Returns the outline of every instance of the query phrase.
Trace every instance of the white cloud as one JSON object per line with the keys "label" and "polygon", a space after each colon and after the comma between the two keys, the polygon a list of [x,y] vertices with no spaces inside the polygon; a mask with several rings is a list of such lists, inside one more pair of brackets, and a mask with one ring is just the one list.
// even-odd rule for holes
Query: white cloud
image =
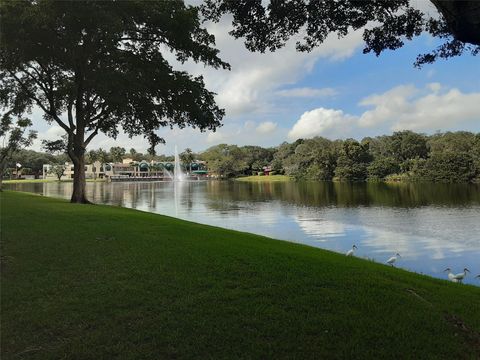
{"label": "white cloud", "polygon": [[222,143],[233,144],[240,146],[248,145],[275,146],[285,140],[287,130],[283,128],[279,128],[277,123],[269,121],[258,123],[251,121],[247,121],[242,124],[229,124],[222,127],[220,131],[214,132],[209,132],[206,137],[198,136],[195,139],[199,140],[198,147],[200,151],[204,150],[207,146],[217,145]]}
{"label": "white cloud", "polygon": [[295,88],[277,91],[276,95],[284,97],[326,97],[333,96],[337,94],[336,90],[332,88],[317,88],[303,87],[301,88]]}
{"label": "white cloud", "polygon": [[[133,147],[140,152],[145,152],[149,146],[148,142],[141,136],[137,136],[132,138],[125,134],[120,132],[116,139],[114,139],[103,134],[98,134],[91,142],[88,146],[87,150],[100,148],[100,147],[107,150],[114,146],[120,146],[126,148],[127,150]],[[31,147],[34,151],[43,151],[41,143],[42,140],[47,140],[51,141],[60,139],[66,132],[58,125],[52,125],[45,131],[40,131],[37,139]]]}
{"label": "white cloud", "polygon": [[479,118],[478,104],[480,103],[480,92],[472,93],[463,93],[457,89],[450,89],[439,83],[429,83],[423,89],[410,85],[403,85],[397,86],[381,94],[373,94],[360,101],[359,105],[373,107],[357,116],[345,114],[342,110],[319,108],[303,113],[288,134],[288,138],[292,141],[299,138],[311,138],[315,136],[324,136],[332,138],[338,137],[343,138],[347,137],[349,132],[358,137],[362,134],[374,135],[371,130],[366,132],[367,128],[383,129],[382,132],[405,130],[423,131],[432,132],[436,130],[453,130],[468,127],[468,123],[475,124]]}
{"label": "white cloud", "polygon": [[423,97],[409,104],[410,108],[410,115],[400,114],[392,127],[392,130],[406,129],[417,130],[424,130],[445,129],[450,127],[454,124],[459,124],[467,122],[479,120],[479,115],[480,93],[465,94],[457,89],[452,89],[447,92],[442,94],[436,92]]}
{"label": "white cloud", "polygon": [[[126,149],[127,151],[132,148],[136,149],[139,152],[145,152],[150,146],[147,140],[142,136],[136,136],[131,138],[124,133],[120,133],[115,140],[114,138],[108,137],[103,134],[97,135],[88,146],[89,149],[103,148],[103,149],[107,150],[115,146],[120,146]],[[157,151],[159,148],[157,146]]]}
{"label": "white cloud", "polygon": [[206,142],[209,144],[218,144],[225,141],[226,137],[222,132],[218,131],[214,132],[209,132],[207,136]]}
{"label": "white cloud", "polygon": [[49,140],[56,140],[62,136],[66,134],[65,130],[61,128],[61,127],[57,125],[53,125],[43,134],[42,139]]}
{"label": "white cloud", "polygon": [[256,132],[259,134],[269,134],[273,132],[277,129],[277,124],[273,122],[270,121],[266,121],[259,124],[256,128]]}
{"label": "white cloud", "polygon": [[433,92],[433,93],[437,93],[438,92],[442,89],[442,85],[440,83],[436,82],[432,83],[427,84],[427,88]]}
{"label": "white cloud", "polygon": [[432,17],[434,18],[438,18],[441,16],[440,15],[437,9],[433,4],[431,1],[420,0],[410,1],[410,5],[416,9],[420,10],[421,11],[427,15]]}
{"label": "white cloud", "polygon": [[[30,148],[36,151],[44,151],[42,148],[42,140],[52,141],[55,140],[59,140],[65,133],[65,132],[60,126],[56,125],[52,125],[45,131],[39,131],[38,134],[37,139],[35,140]],[[43,119],[40,121],[44,121]]]}
{"label": "white cloud", "polygon": [[289,139],[293,141],[300,138],[311,138],[317,136],[338,136],[340,133],[345,132],[352,122],[354,117],[346,114],[341,110],[319,108],[303,113],[299,120],[294,125],[290,132],[288,134]]}
{"label": "white cloud", "polygon": [[[329,61],[341,61],[353,55],[363,42],[361,31],[350,32],[345,38],[339,39],[334,35],[328,37],[324,43],[308,53],[298,52],[294,46],[299,37],[294,37],[282,48],[274,52],[254,53],[247,50],[242,39],[237,40],[228,34],[231,29],[231,17],[225,17],[218,23],[209,23],[206,28],[216,37],[216,46],[220,51],[220,57],[231,65],[232,71],[217,70],[189,62],[183,65],[175,65],[194,74],[203,74],[207,88],[217,93],[216,100],[218,105],[226,109],[227,117],[243,115],[250,113],[267,113],[272,111],[276,96],[276,91],[284,86],[294,84],[308,74],[319,59],[325,59]],[[166,54],[168,60],[173,62],[173,56]],[[331,89],[322,96],[330,95]]]}
{"label": "white cloud", "polygon": [[244,128],[248,130],[253,130],[255,127],[256,123],[254,121],[248,120],[244,123]]}
{"label": "white cloud", "polygon": [[380,95],[375,94],[363,99],[360,103],[360,105],[367,106],[374,106],[374,109],[363,113],[359,120],[359,125],[363,127],[372,127],[394,116],[399,113],[404,113],[408,111],[408,105],[407,100],[416,93],[417,89],[412,85],[400,85]]}
{"label": "white cloud", "polygon": [[451,129],[453,124],[457,125],[468,122],[478,121],[478,105],[480,101],[480,92],[472,93],[463,93],[457,89],[448,89],[438,83],[430,83],[423,89],[419,89],[412,85],[406,85],[398,86],[382,94],[368,97],[361,101],[359,105],[368,106],[373,106],[373,109],[365,112],[359,117],[358,124],[362,127],[371,127],[385,124],[395,131],[405,129],[420,131],[425,129],[430,131]]}

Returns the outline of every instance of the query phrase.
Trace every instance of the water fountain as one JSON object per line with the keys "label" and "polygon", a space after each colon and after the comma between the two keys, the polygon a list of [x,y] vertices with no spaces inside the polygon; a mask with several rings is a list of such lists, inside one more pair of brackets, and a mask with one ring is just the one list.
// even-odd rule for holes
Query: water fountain
{"label": "water fountain", "polygon": [[164,174],[166,174],[170,180],[174,181],[174,175],[168,170],[164,168]]}
{"label": "water fountain", "polygon": [[177,145],[175,145],[175,155],[174,174],[174,181],[183,181],[184,179],[184,175],[181,169],[180,159],[179,156],[178,152]]}

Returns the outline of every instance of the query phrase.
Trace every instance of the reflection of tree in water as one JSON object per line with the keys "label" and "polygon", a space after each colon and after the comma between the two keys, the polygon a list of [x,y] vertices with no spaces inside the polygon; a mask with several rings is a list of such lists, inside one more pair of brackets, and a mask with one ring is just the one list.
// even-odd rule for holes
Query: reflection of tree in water
{"label": "reflection of tree in water", "polygon": [[480,186],[477,184],[443,184],[421,183],[404,183],[382,184],[368,184],[369,188],[369,196],[375,200],[375,204],[397,207],[415,207],[432,205],[443,206],[454,205],[459,206],[480,205]]}
{"label": "reflection of tree in water", "polygon": [[190,182],[186,181],[188,182],[183,182],[175,184],[176,186],[180,188],[179,194],[180,196],[180,203],[183,207],[183,209],[190,211],[192,210],[193,206],[193,198],[195,191],[195,184],[194,182]]}
{"label": "reflection of tree in water", "polygon": [[131,183],[123,183],[125,184],[123,192],[126,200],[128,200],[130,207],[135,208],[139,207],[139,205],[147,204],[151,205],[150,200],[151,193],[155,194],[154,193],[151,182],[135,182]]}
{"label": "reflection of tree in water", "polygon": [[265,202],[277,200],[301,206],[309,206],[326,207],[330,206],[345,207],[369,206],[414,207],[431,205],[444,206],[453,205],[457,206],[480,205],[480,184],[443,184],[421,183],[396,183],[392,184],[380,183],[314,182],[289,182],[281,183],[267,182],[249,183],[217,181],[208,183],[206,197],[209,201],[208,206],[213,209],[235,211],[240,202]]}
{"label": "reflection of tree in water", "polygon": [[[205,202],[208,208],[222,212],[234,212],[250,207],[255,207],[255,203],[262,202],[280,201],[301,206],[327,207],[331,206],[344,207],[371,206],[402,207],[441,206],[461,206],[480,205],[480,184],[444,184],[422,183],[357,183],[335,182],[279,182],[249,183],[226,181],[207,181],[177,183],[177,202],[186,210],[191,211],[196,201]],[[87,188],[88,196],[95,202],[120,206],[137,207],[147,204],[155,209],[160,201],[170,201],[175,196],[173,183],[143,182],[121,183],[97,183],[88,183]],[[72,189],[72,183],[56,182],[45,183],[7,184],[5,188],[21,191],[28,191],[53,197],[70,198]]]}
{"label": "reflection of tree in water", "polygon": [[102,192],[102,196],[103,202],[107,203],[108,204],[112,203],[112,198],[114,194],[113,188],[111,183],[109,184],[104,184],[102,187],[103,191]]}
{"label": "reflection of tree in water", "polygon": [[[170,201],[175,195],[173,183],[157,182],[121,182],[105,184],[101,202],[113,204],[120,206],[136,208],[147,205],[151,209],[156,209],[159,201]],[[178,201],[186,210],[191,210],[194,202],[193,197],[195,190],[190,182],[185,182],[176,184],[178,192]]]}

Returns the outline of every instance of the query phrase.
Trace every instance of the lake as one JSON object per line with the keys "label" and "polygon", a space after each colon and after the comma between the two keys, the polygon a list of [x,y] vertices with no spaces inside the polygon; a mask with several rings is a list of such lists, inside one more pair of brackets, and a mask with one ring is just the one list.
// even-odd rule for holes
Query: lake
{"label": "lake", "polygon": [[[196,222],[263,235],[344,253],[354,244],[359,248],[354,255],[383,263],[397,252],[401,255],[396,266],[412,271],[446,279],[445,268],[450,267],[454,273],[460,273],[466,267],[472,271],[463,282],[480,285],[480,280],[473,277],[480,274],[480,184],[412,184],[301,182],[254,183],[222,181],[197,181],[193,182],[139,182],[87,183],[88,198],[97,203],[121,206],[175,217]],[[8,184],[4,188],[42,194],[46,196],[70,199],[73,183],[52,183]]]}

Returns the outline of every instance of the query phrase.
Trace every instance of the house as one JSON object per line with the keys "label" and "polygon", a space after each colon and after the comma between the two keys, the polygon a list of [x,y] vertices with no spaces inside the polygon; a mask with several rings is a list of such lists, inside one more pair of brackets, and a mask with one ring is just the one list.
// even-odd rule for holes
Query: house
{"label": "house", "polygon": [[272,167],[270,166],[264,166],[263,168],[263,172],[265,176],[269,176],[272,171]]}

